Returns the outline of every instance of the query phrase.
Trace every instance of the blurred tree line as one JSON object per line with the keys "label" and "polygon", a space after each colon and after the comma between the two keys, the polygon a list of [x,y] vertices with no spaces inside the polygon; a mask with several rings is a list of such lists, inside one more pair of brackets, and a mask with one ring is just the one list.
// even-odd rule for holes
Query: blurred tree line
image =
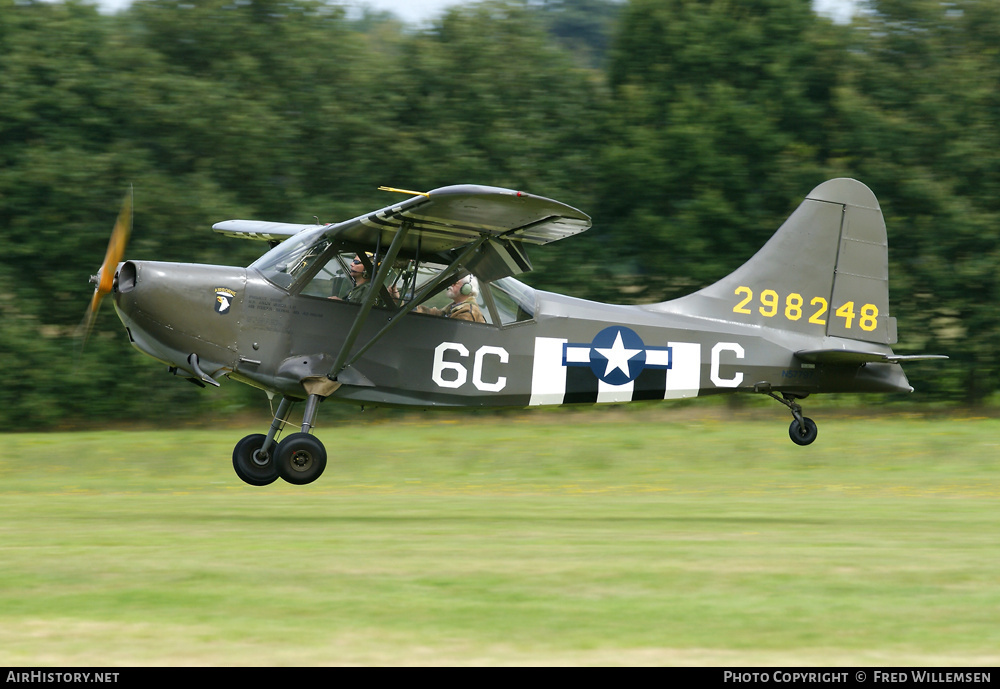
{"label": "blurred tree line", "polygon": [[595,218],[591,232],[532,253],[537,270],[526,279],[538,287],[610,302],[647,302],[676,297],[725,275],[755,253],[814,185],[832,176],[854,176],[869,185],[880,199],[889,229],[893,315],[899,317],[900,353],[946,353],[948,363],[907,367],[921,398],[976,404],[988,401],[1000,385],[997,268],[1000,264],[1000,5],[993,0],[871,0],[849,25],[839,25],[813,13],[809,0],[491,0],[453,8],[419,29],[371,9],[356,15],[321,0],[142,0],[110,17],[85,1],[0,0],[0,372],[0,416],[6,428],[36,428],[90,420],[183,418],[261,406],[258,394],[238,385],[203,394],[131,349],[108,303],[84,352],[74,339],[124,191],[135,184],[134,234],[127,256],[140,259],[248,264],[264,247],[215,235],[211,223],[237,217],[303,222],[341,220],[392,202],[377,186],[428,189],[460,182],[519,188],[574,204]]}

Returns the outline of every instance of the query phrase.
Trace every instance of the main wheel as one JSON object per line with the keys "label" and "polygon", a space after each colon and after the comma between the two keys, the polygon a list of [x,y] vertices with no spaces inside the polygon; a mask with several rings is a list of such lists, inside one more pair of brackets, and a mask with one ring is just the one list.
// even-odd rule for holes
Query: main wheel
{"label": "main wheel", "polygon": [[315,481],[324,471],[327,461],[327,454],[324,446],[316,437],[306,433],[299,432],[290,435],[281,442],[276,453],[276,460],[279,475],[287,482],[297,485],[303,485]]}
{"label": "main wheel", "polygon": [[233,450],[233,466],[236,473],[243,481],[250,485],[259,486],[267,485],[275,481],[278,477],[278,471],[274,456],[277,448],[275,443],[271,442],[270,453],[265,455],[260,452],[266,436],[262,434],[251,434],[239,441]]}
{"label": "main wheel", "polygon": [[813,420],[804,416],[802,426],[797,419],[792,421],[789,430],[789,435],[792,441],[797,444],[803,446],[810,444],[816,439],[818,432],[817,426]]}

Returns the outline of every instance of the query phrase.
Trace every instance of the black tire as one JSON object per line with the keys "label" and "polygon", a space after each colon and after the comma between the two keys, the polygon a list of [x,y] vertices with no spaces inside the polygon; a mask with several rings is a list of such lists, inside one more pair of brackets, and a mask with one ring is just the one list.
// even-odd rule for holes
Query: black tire
{"label": "black tire", "polygon": [[801,446],[809,445],[816,439],[818,432],[817,426],[813,420],[803,416],[804,427],[801,427],[798,420],[793,420],[789,428],[789,435],[792,441]]}
{"label": "black tire", "polygon": [[278,447],[276,458],[278,473],[285,481],[297,485],[305,485],[318,479],[325,469],[327,461],[327,454],[324,446],[316,437],[306,433],[299,432],[290,435],[283,440]]}
{"label": "black tire", "polygon": [[233,467],[239,478],[249,485],[258,486],[270,485],[279,477],[277,466],[274,458],[277,448],[275,443],[271,443],[269,457],[261,458],[259,451],[262,447],[266,436],[262,434],[252,434],[245,437],[236,444],[233,453]]}

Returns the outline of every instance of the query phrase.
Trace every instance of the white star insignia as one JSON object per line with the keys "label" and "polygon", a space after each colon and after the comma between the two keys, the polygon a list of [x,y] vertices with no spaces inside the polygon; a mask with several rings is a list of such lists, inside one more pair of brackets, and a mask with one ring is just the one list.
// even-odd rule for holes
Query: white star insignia
{"label": "white star insignia", "polygon": [[622,339],[621,331],[619,330],[612,348],[594,348],[598,353],[607,359],[607,368],[604,375],[606,377],[613,371],[617,369],[621,370],[627,377],[631,378],[628,362],[633,358],[642,352],[642,350],[625,348]]}

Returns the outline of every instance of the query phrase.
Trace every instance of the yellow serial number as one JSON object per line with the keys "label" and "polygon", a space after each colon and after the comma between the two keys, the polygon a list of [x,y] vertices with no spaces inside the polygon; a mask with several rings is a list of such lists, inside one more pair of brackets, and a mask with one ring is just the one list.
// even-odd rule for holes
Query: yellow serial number
{"label": "yellow serial number", "polygon": [[[810,299],[807,307],[804,297],[798,293],[789,293],[783,298],[773,289],[764,289],[757,296],[749,286],[738,286],[733,293],[738,297],[742,297],[733,308],[734,313],[753,315],[755,309],[764,317],[783,317],[790,321],[799,321],[806,316],[811,324],[826,325],[830,310],[829,302],[823,297],[815,296]],[[835,309],[834,316],[845,318],[845,328],[850,329],[856,325],[869,333],[877,328],[878,306],[871,304],[864,304],[859,311],[855,312],[855,302],[849,300]]]}

